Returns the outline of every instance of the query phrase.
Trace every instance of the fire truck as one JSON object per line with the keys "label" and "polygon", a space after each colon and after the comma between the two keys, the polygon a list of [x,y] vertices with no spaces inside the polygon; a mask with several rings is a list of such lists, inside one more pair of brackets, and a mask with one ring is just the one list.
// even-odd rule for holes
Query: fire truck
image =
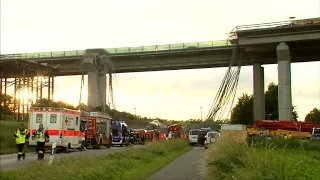
{"label": "fire truck", "polygon": [[[80,111],[73,110],[65,108],[41,107],[31,107],[30,109],[28,125],[28,131],[32,134],[39,128],[39,124],[43,124],[44,129],[48,132],[50,138],[49,142],[46,142],[45,145],[46,148],[50,148],[55,141],[57,144],[57,150],[65,152],[69,152],[69,149],[77,149],[82,150],[84,144],[85,134],[80,129]],[[36,138],[30,135],[29,142],[29,146],[34,147],[37,145]]]}
{"label": "fire truck", "polygon": [[168,127],[168,132],[170,133],[171,132],[173,136],[173,137],[178,138],[180,137],[180,132],[181,134],[182,129],[181,125],[175,124],[171,125]]}
{"label": "fire truck", "polygon": [[107,146],[105,147],[110,148],[112,144],[112,139],[110,130],[111,128],[111,124],[112,120],[110,116],[107,115],[100,112],[82,112],[81,115],[81,129],[85,131],[85,146],[88,147],[90,146],[96,149],[100,149],[103,146]]}

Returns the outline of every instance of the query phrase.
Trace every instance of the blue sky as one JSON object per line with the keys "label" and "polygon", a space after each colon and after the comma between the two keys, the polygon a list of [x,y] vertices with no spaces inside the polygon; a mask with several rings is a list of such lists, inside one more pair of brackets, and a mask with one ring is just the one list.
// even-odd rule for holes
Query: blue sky
{"label": "blue sky", "polygon": [[[91,48],[105,48],[134,46],[218,40],[223,40],[228,32],[238,25],[261,23],[288,20],[289,16],[294,16],[298,19],[320,17],[320,0],[303,1],[275,0],[226,0],[222,1],[206,0],[134,0],[45,0],[1,0],[1,54],[14,53],[71,50]],[[205,69],[153,72],[117,74],[114,86],[116,106],[118,110],[134,113],[134,107],[137,107],[137,114],[150,117],[158,117],[172,119],[200,118],[200,106],[203,107],[204,116],[208,111],[219,87],[225,72],[226,68],[216,68],[214,69]],[[293,104],[298,106],[298,112],[301,119],[314,107],[320,107],[320,62],[292,64],[292,84]],[[55,89],[55,98],[74,104],[79,101],[80,76],[70,76],[56,78]],[[238,95],[244,92],[252,93],[252,66],[242,68],[238,91]],[[271,82],[277,83],[277,65],[267,65],[265,69],[265,88]]]}

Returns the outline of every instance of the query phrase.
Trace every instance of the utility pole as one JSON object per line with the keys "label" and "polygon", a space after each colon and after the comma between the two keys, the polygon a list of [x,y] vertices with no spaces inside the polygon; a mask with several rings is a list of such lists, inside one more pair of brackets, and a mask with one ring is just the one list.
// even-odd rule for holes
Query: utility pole
{"label": "utility pole", "polygon": [[135,113],[135,117],[136,115],[136,109],[138,108],[134,107]]}
{"label": "utility pole", "polygon": [[201,122],[202,120],[202,108],[204,107],[200,106],[200,110],[201,116],[200,115],[201,118]]}

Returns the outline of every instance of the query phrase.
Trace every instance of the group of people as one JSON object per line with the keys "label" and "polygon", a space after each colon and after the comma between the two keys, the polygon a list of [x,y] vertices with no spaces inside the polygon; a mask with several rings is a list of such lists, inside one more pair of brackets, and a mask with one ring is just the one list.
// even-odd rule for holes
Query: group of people
{"label": "group of people", "polygon": [[[25,145],[28,144],[30,135],[30,131],[29,133],[28,130],[24,128],[24,124],[20,124],[20,126],[18,130],[14,133],[13,138],[15,140],[18,152],[17,160],[20,161],[22,157],[23,161],[24,160],[26,156],[24,150]],[[32,138],[37,140],[37,143],[36,150],[38,154],[38,160],[42,160],[44,157],[45,147],[45,143],[48,142],[49,142],[49,135],[47,131],[43,128],[43,124],[39,124],[39,129],[32,133]]]}

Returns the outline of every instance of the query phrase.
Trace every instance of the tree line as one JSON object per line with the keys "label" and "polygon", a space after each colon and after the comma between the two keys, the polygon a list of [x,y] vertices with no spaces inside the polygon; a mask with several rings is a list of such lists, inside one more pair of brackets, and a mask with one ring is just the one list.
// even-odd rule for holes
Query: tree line
{"label": "tree line", "polygon": [[[151,121],[157,120],[165,125],[169,125],[178,123],[182,125],[188,129],[192,129],[202,127],[210,127],[214,129],[219,129],[221,124],[227,123],[252,125],[254,123],[253,116],[253,95],[249,95],[248,93],[243,93],[238,99],[237,103],[232,110],[230,120],[219,120],[214,122],[210,121],[202,121],[199,119],[191,119],[184,121],[178,121],[158,118],[153,118],[143,117],[139,115],[135,116],[135,115],[124,111],[120,111],[110,108],[107,104],[105,108],[107,113],[112,117],[117,120],[125,121],[130,127],[135,128],[139,128],[146,127]],[[274,120],[278,119],[278,84],[270,83],[266,92],[265,93],[265,109],[266,119]],[[70,104],[60,101],[53,101],[46,99],[40,99],[35,103],[30,106],[45,107],[62,107],[70,109],[79,110],[89,110],[88,106],[84,104],[80,104],[76,107]],[[9,116],[13,115],[14,102],[15,102],[13,97],[9,95],[2,94],[2,101],[5,102],[3,106],[0,106],[0,114],[4,114]],[[320,108],[314,108],[305,116],[305,120],[309,122],[320,123]],[[294,121],[298,119],[297,106],[293,106],[293,111],[292,113]],[[99,107],[94,110],[101,111],[103,107]]]}
{"label": "tree line", "polygon": [[[239,124],[244,124],[251,125],[254,123],[253,114],[253,95],[249,95],[248,93],[244,93],[238,98],[238,102],[232,110],[230,119],[230,123]],[[270,83],[266,92],[265,93],[265,110],[266,118],[264,119],[276,120],[279,118],[278,107],[278,87],[279,86],[274,83]],[[305,121],[310,122],[316,123],[320,123],[320,108],[313,108],[305,117]],[[293,106],[292,117],[293,115],[293,120],[297,121],[298,117],[297,108],[297,106]]]}

